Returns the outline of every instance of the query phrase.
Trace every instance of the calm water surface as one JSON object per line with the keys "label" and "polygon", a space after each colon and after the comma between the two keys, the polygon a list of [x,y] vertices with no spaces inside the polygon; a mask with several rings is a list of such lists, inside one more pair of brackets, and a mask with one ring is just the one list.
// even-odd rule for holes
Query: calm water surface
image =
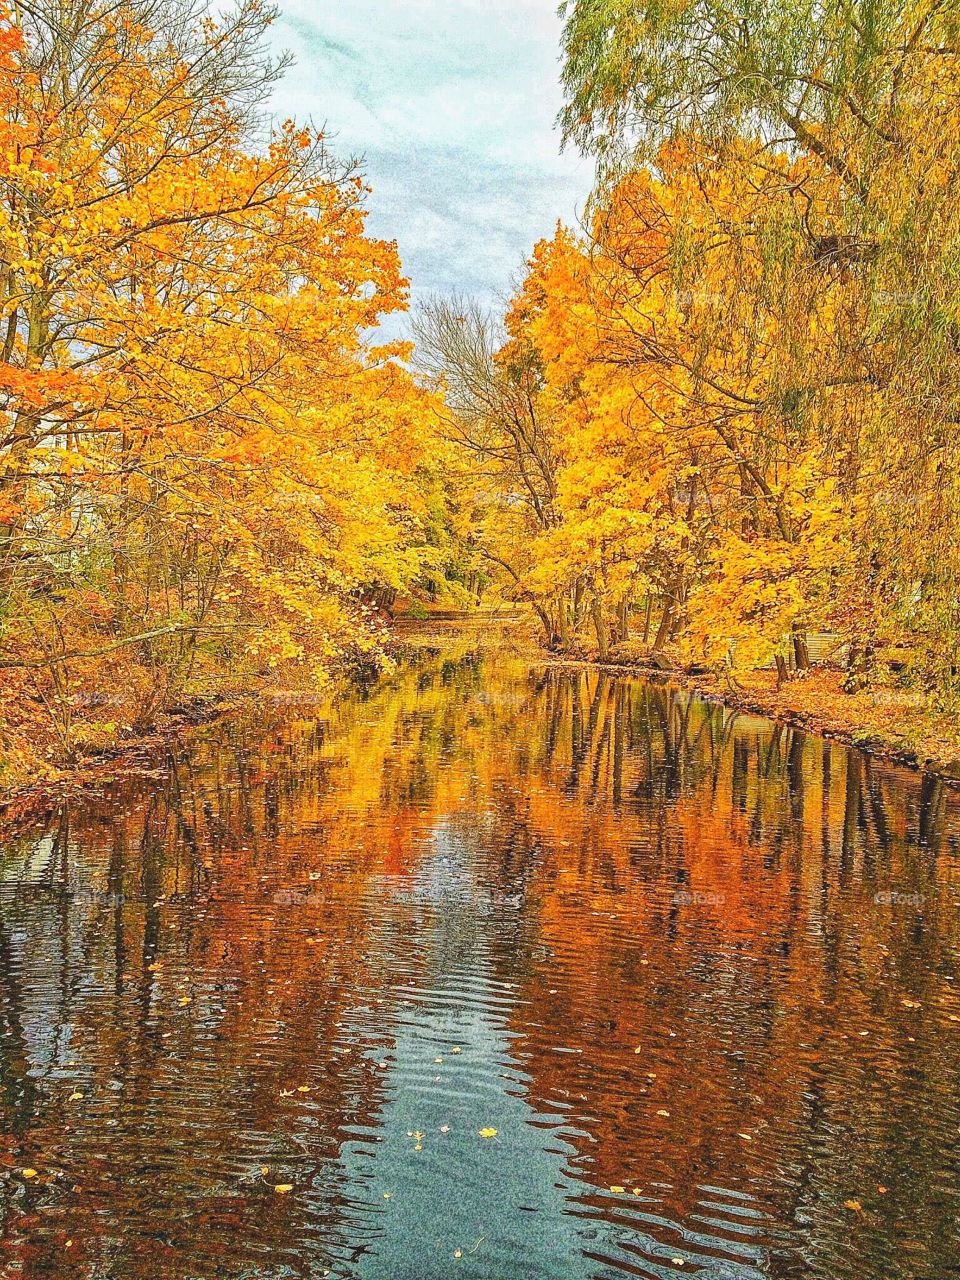
{"label": "calm water surface", "polygon": [[256,718],[229,719],[178,744],[139,777],[102,783],[35,826],[5,838],[0,863],[0,1188],[3,1204],[0,1276],[152,1278],[350,1277],[359,1280],[610,1280],[624,1276],[713,1280],[931,1280],[960,1275],[960,803],[941,783],[639,680],[536,667],[513,651],[483,653],[466,639],[433,649],[370,691],[347,690],[326,706],[266,703]]}

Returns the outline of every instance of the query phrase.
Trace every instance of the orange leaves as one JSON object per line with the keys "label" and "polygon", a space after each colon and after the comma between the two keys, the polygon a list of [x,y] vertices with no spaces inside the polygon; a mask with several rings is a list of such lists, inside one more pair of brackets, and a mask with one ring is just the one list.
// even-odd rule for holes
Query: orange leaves
{"label": "orange leaves", "polygon": [[549,638],[567,645],[588,621],[602,653],[613,625],[622,638],[637,605],[646,610],[645,643],[678,643],[687,657],[716,664],[765,662],[792,627],[821,614],[838,577],[852,571],[850,501],[841,501],[831,427],[818,420],[823,369],[839,345],[840,283],[806,271],[795,190],[809,175],[810,159],[777,153],[749,138],[728,140],[722,152],[688,136],[663,146],[656,169],[630,172],[596,198],[588,243],[561,227],[533,250],[525,280],[506,312],[507,342],[495,358],[498,369],[522,385],[524,413],[537,420],[551,465],[551,510],[542,530],[496,552],[500,563],[527,565],[515,578],[520,592],[560,617]]}
{"label": "orange leaves", "polygon": [[72,372],[31,367],[19,367],[13,364],[0,362],[0,393],[8,396],[12,404],[29,409],[43,409],[64,398],[72,398],[81,394],[85,388],[85,382]]}
{"label": "orange leaves", "polygon": [[[402,364],[411,352],[401,343],[367,351],[367,333],[385,314],[405,307],[407,290],[395,244],[366,235],[364,176],[332,159],[316,130],[287,120],[265,144],[233,105],[238,75],[248,91],[273,82],[266,55],[256,64],[270,13],[251,5],[226,27],[210,21],[191,34],[167,28],[161,6],[155,31],[145,31],[133,6],[91,16],[91,39],[29,49],[43,79],[22,74],[23,35],[0,17],[0,93],[15,93],[18,111],[0,113],[0,338],[10,338],[0,370],[0,402],[10,425],[0,460],[0,537],[12,540],[0,550],[17,594],[4,643],[36,668],[62,744],[79,731],[74,698],[103,682],[110,698],[117,679],[145,702],[180,698],[191,680],[202,691],[300,665],[317,677],[347,649],[378,646],[358,599],[371,582],[405,590],[433,560],[425,533],[424,464],[432,462],[430,399]],[[57,100],[58,85],[81,82],[97,86],[92,95]],[[93,582],[107,614],[78,607],[79,593]],[[126,705],[102,724],[129,719]]]}

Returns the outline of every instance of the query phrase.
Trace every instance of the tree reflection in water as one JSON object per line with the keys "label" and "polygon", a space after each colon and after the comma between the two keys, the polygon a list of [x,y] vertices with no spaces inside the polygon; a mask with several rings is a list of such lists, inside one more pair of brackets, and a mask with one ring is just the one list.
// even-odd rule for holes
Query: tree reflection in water
{"label": "tree reflection in water", "polygon": [[642,680],[546,667],[460,639],[423,654],[373,689],[346,689],[324,706],[280,702],[198,732],[140,776],[103,783],[5,841],[0,906],[4,1276],[215,1277],[345,1276],[366,1279],[648,1276],[883,1278],[949,1276],[958,1266],[958,804],[943,782],[880,765],[863,755]]}

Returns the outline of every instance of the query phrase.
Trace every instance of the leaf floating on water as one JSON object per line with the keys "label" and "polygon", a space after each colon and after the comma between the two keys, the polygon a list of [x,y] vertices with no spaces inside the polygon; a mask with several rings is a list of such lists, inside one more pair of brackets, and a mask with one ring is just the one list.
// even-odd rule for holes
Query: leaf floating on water
{"label": "leaf floating on water", "polygon": [[844,1202],[844,1207],[852,1211],[859,1211],[863,1208],[859,1201],[853,1199],[849,1199]]}
{"label": "leaf floating on water", "polygon": [[285,1194],[294,1189],[294,1184],[279,1184],[274,1186],[275,1193],[280,1194]]}
{"label": "leaf floating on water", "polygon": [[388,1192],[384,1192],[383,1195],[384,1200],[390,1200],[392,1197],[392,1193]]}
{"label": "leaf floating on water", "polygon": [[621,1194],[625,1193],[625,1187],[620,1185],[613,1185],[610,1187],[610,1191],[615,1194]]}
{"label": "leaf floating on water", "polygon": [[668,1109],[657,1109],[657,1115],[663,1117],[669,1117],[671,1113]]}
{"label": "leaf floating on water", "polygon": [[453,1254],[454,1259],[462,1259],[463,1253],[462,1249],[456,1249]]}
{"label": "leaf floating on water", "polygon": [[737,1134],[737,1136],[746,1141],[752,1142],[753,1138],[750,1134],[743,1132]]}
{"label": "leaf floating on water", "polygon": [[906,1008],[914,1009],[922,1007],[922,1002],[915,1000],[905,998],[901,1000],[901,1005]]}
{"label": "leaf floating on water", "polygon": [[452,1054],[459,1054],[463,1052],[460,1046],[454,1046],[448,1051]]}
{"label": "leaf floating on water", "polygon": [[440,1126],[439,1131],[444,1134],[448,1133],[450,1130],[450,1126],[445,1124],[445,1125]]}
{"label": "leaf floating on water", "polygon": [[30,1179],[37,1176],[37,1170],[29,1167],[22,1170],[22,1176],[26,1179]]}
{"label": "leaf floating on water", "polygon": [[478,1130],[480,1138],[495,1138],[498,1134],[498,1129],[491,1127],[485,1127]]}
{"label": "leaf floating on water", "polygon": [[302,1093],[311,1092],[311,1086],[298,1086],[297,1091]]}
{"label": "leaf floating on water", "polygon": [[81,1100],[84,1095],[79,1091],[74,1091],[69,1097],[68,1101],[74,1101]]}
{"label": "leaf floating on water", "polygon": [[192,1001],[192,997],[188,996],[184,996],[179,999],[178,1003],[182,1006],[189,1005]]}
{"label": "leaf floating on water", "polygon": [[882,1195],[887,1194],[888,1190],[886,1186],[882,1185],[878,1185],[877,1190],[878,1194]]}

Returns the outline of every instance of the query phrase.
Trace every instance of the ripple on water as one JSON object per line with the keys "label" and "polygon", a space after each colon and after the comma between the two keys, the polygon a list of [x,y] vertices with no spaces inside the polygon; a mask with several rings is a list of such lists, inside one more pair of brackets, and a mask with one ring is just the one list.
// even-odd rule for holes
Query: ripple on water
{"label": "ripple on water", "polygon": [[928,1280],[959,1273],[960,1053],[958,807],[950,791],[758,719],[738,718],[665,687],[466,653],[423,659],[374,692],[336,697],[318,725],[273,710],[207,728],[158,761],[155,777],[114,781],[8,840],[0,857],[0,1181],[4,1194],[2,1277],[47,1275],[145,1280],[340,1276],[347,1280],[577,1280],[694,1275],[704,1280]]}

